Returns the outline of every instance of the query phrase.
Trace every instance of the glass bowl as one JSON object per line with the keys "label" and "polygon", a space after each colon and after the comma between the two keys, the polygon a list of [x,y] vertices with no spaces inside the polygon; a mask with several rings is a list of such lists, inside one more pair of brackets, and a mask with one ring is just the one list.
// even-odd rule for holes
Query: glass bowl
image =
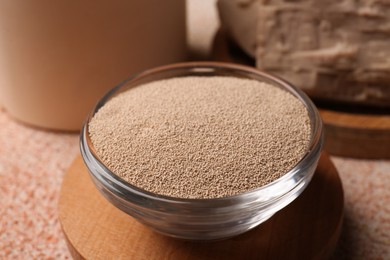
{"label": "glass bowl", "polygon": [[[186,63],[169,65],[146,71],[127,80],[107,93],[98,103],[89,116],[84,125],[81,134],[80,146],[83,159],[97,188],[108,201],[121,210],[147,226],[162,234],[177,238],[195,240],[210,240],[228,238],[250,230],[268,219],[299,196],[311,180],[317,166],[323,143],[322,121],[316,108],[309,98],[300,90],[283,80],[253,68],[225,63],[205,62]],[[294,168],[278,179],[265,186],[234,196],[212,199],[183,199],[158,195],[138,188],[126,182],[109,170],[96,153],[89,136],[88,125],[95,113],[109,100],[115,95],[139,85],[158,80],[184,76],[229,76],[253,79],[271,84],[290,93],[300,100],[308,110],[311,127],[311,139],[307,152]]]}

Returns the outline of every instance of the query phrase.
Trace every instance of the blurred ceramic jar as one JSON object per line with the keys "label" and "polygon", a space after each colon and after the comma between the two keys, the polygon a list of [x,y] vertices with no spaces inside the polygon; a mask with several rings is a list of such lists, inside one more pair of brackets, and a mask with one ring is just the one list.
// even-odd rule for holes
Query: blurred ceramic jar
{"label": "blurred ceramic jar", "polygon": [[88,112],[99,98],[108,90],[132,74],[148,68],[179,61],[186,59],[185,0],[146,0],[142,1],[130,0],[98,0],[94,1],[76,0],[26,0],[0,0],[0,100],[3,106],[16,118],[26,123],[45,128],[65,130],[79,130]]}

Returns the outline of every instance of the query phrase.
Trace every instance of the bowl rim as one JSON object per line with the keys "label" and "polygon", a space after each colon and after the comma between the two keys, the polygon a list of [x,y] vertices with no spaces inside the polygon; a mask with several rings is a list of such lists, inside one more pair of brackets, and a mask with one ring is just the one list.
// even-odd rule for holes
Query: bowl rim
{"label": "bowl rim", "polygon": [[[199,62],[185,62],[166,65],[143,71],[128,78],[107,92],[96,104],[85,120],[80,135],[80,148],[83,159],[90,173],[99,178],[97,172],[90,170],[90,164],[95,162],[103,171],[104,177],[126,191],[147,199],[151,199],[155,201],[184,204],[190,203],[215,202],[220,203],[240,200],[246,197],[255,197],[261,192],[263,193],[281,183],[287,181],[299,172],[301,168],[306,168],[312,164],[317,162],[323,146],[323,124],[319,113],[316,107],[309,97],[300,89],[283,79],[270,73],[248,66],[223,62],[218,62],[203,61]],[[88,124],[96,112],[120,90],[130,83],[135,83],[140,79],[168,71],[181,70],[189,69],[195,72],[211,72],[219,69],[226,70],[231,70],[235,72],[242,72],[246,74],[253,74],[262,78],[266,78],[280,86],[302,102],[308,111],[311,125],[311,139],[307,151],[293,168],[282,176],[275,180],[263,186],[240,193],[235,195],[215,198],[182,198],[174,197],[153,193],[133,185],[127,182],[115,174],[109,169],[105,165],[94,150],[93,145],[89,137]],[[300,180],[295,184],[299,186]],[[100,176],[103,173],[99,172]]]}

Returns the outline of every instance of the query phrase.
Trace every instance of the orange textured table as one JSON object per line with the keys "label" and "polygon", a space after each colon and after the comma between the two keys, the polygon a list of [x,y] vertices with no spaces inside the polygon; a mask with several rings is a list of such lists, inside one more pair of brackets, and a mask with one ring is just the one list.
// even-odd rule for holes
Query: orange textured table
{"label": "orange textured table", "polygon": [[[28,127],[12,120],[6,112],[0,108],[0,259],[67,259],[71,258],[59,225],[57,208],[61,183],[65,174],[78,152],[78,134],[56,133]],[[336,249],[335,259],[385,259],[390,259],[390,160],[360,160],[335,157],[331,157],[339,173],[343,184],[345,199],[344,221],[339,242]]]}

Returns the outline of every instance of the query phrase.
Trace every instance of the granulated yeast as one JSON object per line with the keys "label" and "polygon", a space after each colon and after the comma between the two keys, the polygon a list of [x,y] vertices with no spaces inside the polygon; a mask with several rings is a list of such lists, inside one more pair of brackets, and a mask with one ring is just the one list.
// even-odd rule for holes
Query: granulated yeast
{"label": "granulated yeast", "polygon": [[277,179],[292,168],[304,155],[308,147],[310,136],[310,127],[308,113],[303,104],[292,95],[271,85],[252,80],[229,77],[184,77],[157,81],[131,89],[112,99],[99,110],[89,123],[90,136],[97,153],[105,164],[116,174],[131,184],[153,193],[180,198],[215,198],[235,195],[267,184]]}

